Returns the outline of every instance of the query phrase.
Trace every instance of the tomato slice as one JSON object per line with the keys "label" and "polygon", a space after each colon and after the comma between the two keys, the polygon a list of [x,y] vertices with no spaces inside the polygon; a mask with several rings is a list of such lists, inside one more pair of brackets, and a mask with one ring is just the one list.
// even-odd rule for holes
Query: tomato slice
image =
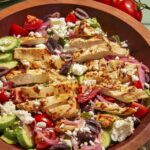
{"label": "tomato slice", "polygon": [[134,86],[139,89],[142,89],[142,86],[140,81],[138,80],[139,81],[134,81]]}
{"label": "tomato slice", "polygon": [[7,92],[3,89],[1,89],[0,92],[0,103],[3,103],[9,100],[10,96],[11,95],[8,95],[4,92]]}
{"label": "tomato slice", "polygon": [[18,36],[16,35],[27,36],[28,35],[28,31],[24,28],[14,23],[14,24],[11,25],[9,34],[11,35],[15,35]]}
{"label": "tomato slice", "polygon": [[132,108],[136,108],[137,110],[135,114],[134,113],[135,117],[140,118],[144,117],[149,111],[149,108],[148,108],[141,104],[133,102],[130,106]]}
{"label": "tomato slice", "polygon": [[54,124],[53,123],[46,114],[38,114],[34,116],[36,122],[45,122],[48,128],[49,127],[54,127]]}
{"label": "tomato slice", "polygon": [[66,22],[70,22],[74,23],[78,20],[77,19],[74,13],[70,13],[66,16],[65,20]]}
{"label": "tomato slice", "polygon": [[31,31],[34,30],[32,31],[37,30],[42,24],[43,22],[44,21],[34,16],[28,15],[27,16],[26,20],[24,24],[24,28],[28,30],[29,31]]}

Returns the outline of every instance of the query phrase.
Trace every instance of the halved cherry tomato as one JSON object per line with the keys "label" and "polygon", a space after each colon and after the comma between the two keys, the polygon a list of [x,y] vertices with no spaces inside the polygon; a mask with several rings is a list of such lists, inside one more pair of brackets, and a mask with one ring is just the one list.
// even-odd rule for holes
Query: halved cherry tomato
{"label": "halved cherry tomato", "polygon": [[34,16],[29,15],[28,14],[24,24],[24,28],[28,30],[29,31],[34,30],[32,31],[37,30],[42,24],[43,22],[44,21]]}
{"label": "halved cherry tomato", "polygon": [[27,36],[28,35],[28,31],[24,28],[14,23],[14,24],[11,25],[9,34],[11,35],[15,35],[18,36],[16,35]]}
{"label": "halved cherry tomato", "polygon": [[116,99],[109,96],[103,95],[104,99],[106,99],[108,101],[113,103],[116,102]]}
{"label": "halved cherry tomato", "polygon": [[4,89],[1,89],[0,92],[0,103],[3,103],[9,100],[10,96],[6,94]]}
{"label": "halved cherry tomato", "polygon": [[39,149],[45,149],[52,145],[54,145],[58,143],[58,139],[57,141],[56,136],[54,129],[49,129],[45,128],[47,129],[40,130],[36,132],[35,138],[36,148]]}
{"label": "halved cherry tomato", "polygon": [[74,23],[78,20],[77,19],[74,13],[70,13],[66,16],[65,20],[66,22],[70,22]]}
{"label": "halved cherry tomato", "polygon": [[134,86],[139,89],[142,89],[142,86],[140,81],[134,81]]}
{"label": "halved cherry tomato", "polygon": [[38,114],[34,116],[36,122],[45,122],[48,128],[49,127],[54,127],[54,125],[52,121],[50,119],[46,114]]}
{"label": "halved cherry tomato", "polygon": [[140,118],[144,117],[149,111],[149,109],[143,105],[138,103],[133,102],[130,106],[132,108],[136,108],[137,110],[137,111],[134,115],[136,116],[134,117]]}

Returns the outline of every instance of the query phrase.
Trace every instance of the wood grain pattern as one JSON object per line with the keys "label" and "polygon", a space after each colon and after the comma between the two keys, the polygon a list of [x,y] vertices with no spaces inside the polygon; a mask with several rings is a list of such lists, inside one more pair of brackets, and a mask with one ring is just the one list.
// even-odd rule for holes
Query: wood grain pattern
{"label": "wood grain pattern", "polygon": [[[29,0],[10,7],[0,12],[0,36],[8,34],[8,30],[11,23],[16,22],[22,24],[25,16],[30,13],[37,16],[42,17],[46,14],[56,11],[60,11],[65,16],[68,12],[77,7],[80,7],[86,10],[92,17],[96,16],[101,23],[103,29],[111,35],[114,34],[119,34],[123,40],[128,39],[129,48],[134,51],[131,51],[133,55],[150,67],[150,31],[145,28],[142,24],[138,22],[133,18],[121,11],[110,6],[89,0],[47,0]],[[142,121],[140,126],[136,130],[133,136],[132,136],[125,141],[109,149],[111,150],[136,150],[150,139],[149,134],[150,136],[150,112]],[[16,148],[8,145],[0,141],[0,144],[3,148],[3,150],[7,150],[9,149],[16,150]]]}

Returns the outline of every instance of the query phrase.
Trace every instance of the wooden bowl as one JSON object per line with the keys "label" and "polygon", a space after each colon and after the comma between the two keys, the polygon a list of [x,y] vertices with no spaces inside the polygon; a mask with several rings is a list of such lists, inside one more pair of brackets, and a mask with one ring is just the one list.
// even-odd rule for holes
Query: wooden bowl
{"label": "wooden bowl", "polygon": [[[123,12],[110,6],[89,0],[42,0],[44,1],[38,0],[29,0],[10,7],[0,12],[0,36],[7,35],[9,31],[10,26],[13,22],[22,25],[26,15],[29,14],[37,16],[41,18],[50,13],[57,11],[61,12],[62,16],[65,16],[67,13],[76,8],[79,7],[85,10],[92,17],[97,17],[100,22],[102,27],[104,31],[108,33],[108,35],[118,34],[122,40],[128,40],[129,47],[131,50],[131,54],[135,56],[138,59],[142,61],[150,68],[150,33],[142,24],[138,22],[133,18],[129,16]],[[144,118],[143,118],[141,123],[135,131],[134,134],[125,141],[110,148],[110,150],[136,150],[150,139],[150,113]],[[0,142],[0,149],[5,150],[17,150],[18,148],[14,146],[8,145],[1,141]]]}

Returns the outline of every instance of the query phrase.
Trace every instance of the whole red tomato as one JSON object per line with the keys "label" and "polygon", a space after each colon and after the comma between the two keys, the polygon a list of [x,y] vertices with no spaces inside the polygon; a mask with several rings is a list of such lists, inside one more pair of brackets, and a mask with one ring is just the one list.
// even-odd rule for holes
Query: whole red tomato
{"label": "whole red tomato", "polygon": [[133,17],[139,21],[143,20],[142,19],[142,13],[140,9],[138,7],[136,2],[134,1],[136,0],[120,0],[119,2],[117,1],[115,2],[115,6],[121,10],[125,12]]}
{"label": "whole red tomato", "polygon": [[108,5],[112,5],[112,0],[97,0],[95,1],[101,2]]}

